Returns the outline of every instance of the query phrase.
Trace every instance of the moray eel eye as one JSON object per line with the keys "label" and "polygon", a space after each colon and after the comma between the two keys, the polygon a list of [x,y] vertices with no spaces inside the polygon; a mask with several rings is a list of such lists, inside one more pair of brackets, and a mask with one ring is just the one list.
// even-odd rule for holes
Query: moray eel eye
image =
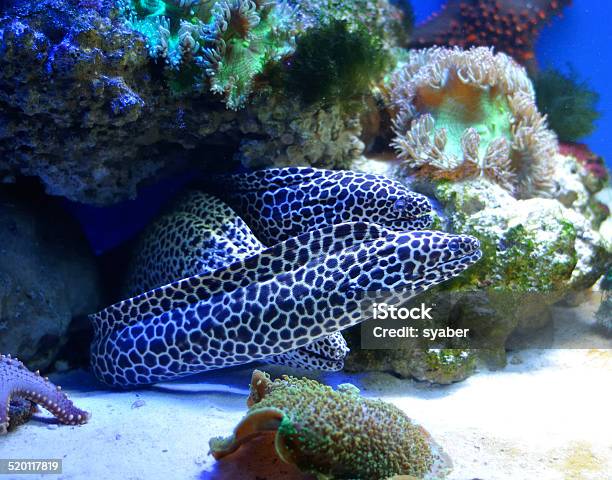
{"label": "moray eel eye", "polygon": [[406,207],[406,200],[402,198],[399,198],[395,203],[393,208],[397,211],[403,211]]}
{"label": "moray eel eye", "polygon": [[460,248],[460,243],[458,239],[454,239],[450,241],[448,245],[448,249],[454,252],[459,250]]}

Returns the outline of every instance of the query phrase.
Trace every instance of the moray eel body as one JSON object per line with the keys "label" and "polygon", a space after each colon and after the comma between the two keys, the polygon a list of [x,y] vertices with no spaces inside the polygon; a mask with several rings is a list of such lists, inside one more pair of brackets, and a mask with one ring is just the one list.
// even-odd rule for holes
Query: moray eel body
{"label": "moray eel body", "polygon": [[[217,198],[199,191],[191,191],[180,196],[160,218],[147,228],[135,250],[137,254],[131,263],[124,289],[124,298],[132,297],[184,278],[213,271],[261,252],[266,249],[241,218],[226,204]],[[341,333],[337,332],[298,349],[283,354],[266,357],[265,362],[298,368],[331,371],[342,370],[349,349]]]}
{"label": "moray eel body", "polygon": [[346,223],[311,231],[285,241],[245,259],[211,272],[183,279],[111,306],[91,317],[96,329],[91,351],[92,367],[97,377],[107,384],[126,387],[154,383],[204,371],[242,364],[291,351],[365,320],[372,301],[406,299],[459,274],[481,257],[478,240],[472,237],[425,231],[397,232],[379,225],[362,223]]}
{"label": "moray eel body", "polygon": [[335,171],[303,167],[290,167],[263,170],[247,173],[216,176],[210,186],[213,192],[230,205],[246,222],[264,244],[270,246],[313,229],[346,222],[365,222],[374,223],[400,231],[426,229],[432,226],[432,207],[427,197],[411,191],[400,183],[385,176],[348,171]]}

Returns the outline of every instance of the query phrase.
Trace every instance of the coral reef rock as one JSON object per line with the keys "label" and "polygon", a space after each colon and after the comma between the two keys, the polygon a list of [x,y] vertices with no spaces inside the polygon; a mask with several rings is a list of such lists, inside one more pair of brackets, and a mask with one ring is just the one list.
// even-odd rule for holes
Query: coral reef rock
{"label": "coral reef rock", "polygon": [[[551,324],[551,305],[592,287],[604,273],[612,261],[612,249],[602,234],[599,225],[600,221],[589,212],[590,194],[580,180],[580,167],[573,158],[556,155],[555,160],[555,178],[559,199],[547,198],[516,199],[507,190],[485,178],[456,181],[431,181],[420,178],[403,177],[412,189],[428,195],[439,205],[439,218],[436,223],[441,229],[456,233],[472,235],[480,240],[484,256],[476,266],[450,282],[419,298],[419,302],[436,305],[438,327],[469,328],[471,333],[469,342],[440,350],[430,348],[415,340],[398,350],[381,350],[357,351],[360,344],[360,331],[353,328],[347,338],[352,350],[345,364],[352,371],[375,370],[390,371],[402,376],[439,383],[461,380],[474,370],[475,360],[467,348],[480,348],[480,357],[497,366],[505,365],[505,348],[515,337]],[[378,167],[373,162],[363,162],[362,167],[368,171]],[[396,175],[401,175],[402,168],[395,168]],[[387,175],[394,169],[387,167]]]}
{"label": "coral reef rock", "polygon": [[84,238],[75,223],[55,207],[38,203],[25,203],[5,193],[0,193],[0,323],[0,351],[18,356],[32,368],[43,369],[48,367],[66,340],[67,331],[72,319],[95,310],[100,305],[98,278],[94,259]]}
{"label": "coral reef rock", "polygon": [[441,203],[449,221],[448,230],[476,235],[483,247],[483,260],[476,267],[449,285],[450,290],[475,291],[459,299],[453,313],[455,326],[463,328],[471,328],[484,344],[484,348],[503,349],[510,334],[543,326],[549,321],[548,307],[570,294],[589,288],[599,279],[611,257],[611,252],[606,250],[602,237],[587,218],[578,211],[565,207],[558,200],[538,198],[517,201],[503,189],[481,179],[457,183],[443,182],[434,186],[434,195]]}
{"label": "coral reef rock", "polygon": [[348,343],[353,346],[345,363],[345,369],[350,372],[373,371],[391,372],[402,378],[413,378],[420,381],[443,385],[454,383],[464,380],[474,373],[478,356],[467,350],[448,348],[429,348],[423,344],[415,341],[412,345],[403,340],[404,347],[381,350],[358,349],[360,342],[359,330],[354,328],[346,334]]}
{"label": "coral reef rock", "polygon": [[361,398],[358,388],[350,384],[341,384],[336,390],[312,380],[284,376],[274,381],[265,373],[255,370],[252,377],[248,413],[236,428],[232,437],[210,439],[211,453],[218,459],[228,456],[259,435],[274,433],[276,453],[285,462],[294,464],[303,471],[312,473],[322,478],[384,479],[396,474],[411,475],[418,478],[439,478],[450,469],[450,461],[422,427],[417,426],[398,408],[382,401]]}
{"label": "coral reef rock", "polygon": [[291,4],[299,6],[298,17],[304,29],[326,22],[330,18],[348,22],[352,28],[364,26],[371,32],[381,37],[388,47],[400,47],[405,45],[412,30],[414,21],[414,15],[408,2],[397,2],[385,0],[354,0],[350,1],[338,0],[288,0]]}
{"label": "coral reef rock", "polygon": [[[296,99],[289,99],[264,82],[248,82],[234,100],[247,106],[238,111],[228,109],[222,100],[229,101],[235,97],[222,97],[202,88],[177,88],[177,80],[169,77],[165,66],[151,59],[147,37],[134,29],[115,9],[102,8],[85,8],[73,0],[23,1],[0,19],[0,179],[10,183],[20,176],[37,176],[48,193],[91,204],[104,205],[134,197],[140,184],[181,169],[224,169],[233,165],[219,165],[220,159],[233,157],[247,165],[310,165],[330,168],[347,167],[362,153],[360,111],[345,113],[337,106],[304,108]],[[247,103],[242,92],[254,90]]]}
{"label": "coral reef rock", "polygon": [[602,292],[602,297],[601,304],[596,314],[597,324],[607,335],[612,335],[612,268],[609,270],[602,280],[600,285]]}

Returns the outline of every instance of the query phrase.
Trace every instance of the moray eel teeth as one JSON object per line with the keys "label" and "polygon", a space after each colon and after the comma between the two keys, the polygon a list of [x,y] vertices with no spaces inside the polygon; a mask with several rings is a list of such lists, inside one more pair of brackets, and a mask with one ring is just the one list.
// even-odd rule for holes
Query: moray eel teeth
{"label": "moray eel teeth", "polygon": [[426,229],[432,226],[432,207],[426,196],[411,191],[402,184],[385,176],[348,171],[335,171],[303,167],[288,167],[271,169],[239,174],[216,176],[209,187],[236,211],[265,245],[271,245],[313,229],[345,222],[371,222],[401,231]]}
{"label": "moray eel teeth", "polygon": [[93,371],[100,380],[108,384],[126,387],[163,381],[203,371],[242,364],[287,352],[368,319],[362,312],[371,311],[368,307],[378,294],[387,300],[395,297],[408,298],[459,274],[480,258],[479,242],[474,237],[427,231],[398,232],[379,225],[352,222],[314,230],[287,240],[245,259],[209,273],[189,277],[116,304],[92,316],[95,332],[91,354]]}

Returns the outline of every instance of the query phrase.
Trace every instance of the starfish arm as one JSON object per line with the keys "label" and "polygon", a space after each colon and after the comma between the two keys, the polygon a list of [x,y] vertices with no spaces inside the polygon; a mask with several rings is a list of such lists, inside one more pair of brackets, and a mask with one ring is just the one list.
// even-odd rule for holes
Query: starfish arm
{"label": "starfish arm", "polygon": [[44,408],[54,415],[60,423],[74,425],[83,424],[88,421],[90,414],[76,407],[73,403],[60,388],[38,373],[29,371],[23,363],[9,356],[0,355],[0,434],[6,433],[9,421],[9,410],[11,399],[17,397],[26,399]]}

